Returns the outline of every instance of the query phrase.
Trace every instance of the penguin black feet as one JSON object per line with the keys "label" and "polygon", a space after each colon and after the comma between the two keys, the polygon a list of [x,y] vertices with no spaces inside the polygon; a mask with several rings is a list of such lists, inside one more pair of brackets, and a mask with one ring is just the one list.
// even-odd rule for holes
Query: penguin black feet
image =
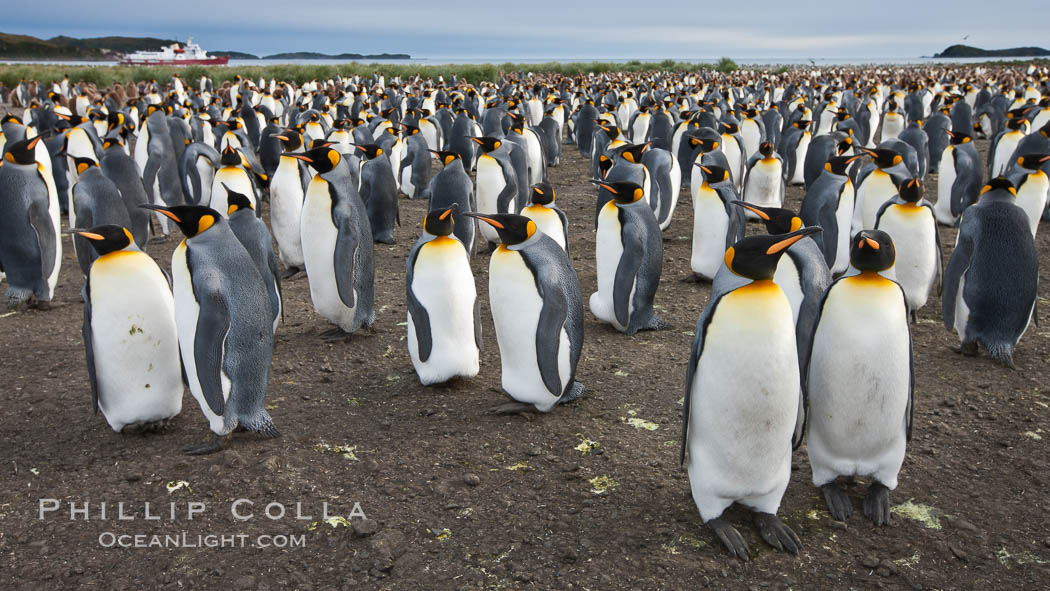
{"label": "penguin black feet", "polygon": [[205,455],[217,452],[222,450],[224,437],[216,435],[212,441],[203,444],[187,446],[182,449],[183,453],[187,455]]}
{"label": "penguin black feet", "polygon": [[711,283],[712,281],[696,273],[693,273],[681,279],[681,282],[686,283],[696,284]]}
{"label": "penguin black feet", "polygon": [[952,346],[948,347],[955,353],[970,357],[976,357],[978,354],[978,345],[976,341],[968,343],[964,342],[957,347]]}
{"label": "penguin black feet", "polygon": [[802,547],[801,541],[795,533],[774,514],[756,511],[752,513],[754,522],[764,540],[778,550],[797,555]]}
{"label": "penguin black feet", "polygon": [[910,312],[910,316],[911,324],[917,324],[917,311],[913,310]]}
{"label": "penguin black feet", "polygon": [[378,236],[374,237],[374,243],[385,244],[396,244],[396,240],[394,238],[392,234],[388,235]]}
{"label": "penguin black feet", "polygon": [[563,395],[557,404],[565,404],[576,400],[582,397],[585,393],[585,388],[581,383],[574,381],[569,390],[565,393]]}
{"label": "penguin black feet", "polygon": [[139,431],[145,434],[151,434],[161,432],[169,429],[173,424],[174,420],[173,417],[156,421],[146,422],[139,425]]}
{"label": "penguin black feet", "polygon": [[864,511],[866,516],[873,521],[876,526],[888,525],[890,519],[889,494],[889,489],[883,484],[874,479],[867,491],[864,501]]}
{"label": "penguin black feet", "polygon": [[509,415],[527,413],[536,413],[537,411],[536,407],[532,404],[517,402],[510,402],[490,408],[490,412],[494,414]]}
{"label": "penguin black feet", "polygon": [[851,516],[853,509],[851,502],[844,487],[838,484],[833,481],[824,485],[821,487],[827,504],[828,510],[833,519],[840,521],[845,521]]}
{"label": "penguin black feet", "polygon": [[333,327],[320,333],[320,338],[326,341],[348,340],[352,334],[339,327]]}
{"label": "penguin black feet", "polygon": [[289,266],[282,275],[282,280],[288,280],[302,272],[304,270],[295,266]]}
{"label": "penguin black feet", "polygon": [[731,555],[744,561],[750,561],[748,547],[741,535],[733,526],[724,519],[720,517],[708,521],[707,524],[713,531]]}
{"label": "penguin black feet", "polygon": [[643,330],[664,330],[670,328],[671,325],[658,316],[654,314],[647,325],[645,326]]}
{"label": "penguin black feet", "polygon": [[165,243],[171,240],[171,235],[158,235],[154,234],[148,241],[148,244],[156,244]]}

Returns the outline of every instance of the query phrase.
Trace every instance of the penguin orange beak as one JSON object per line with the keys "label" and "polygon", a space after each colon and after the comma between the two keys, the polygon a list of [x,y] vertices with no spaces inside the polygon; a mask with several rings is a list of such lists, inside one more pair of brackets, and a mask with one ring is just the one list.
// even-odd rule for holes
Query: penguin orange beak
{"label": "penguin orange beak", "polygon": [[87,231],[74,230],[74,234],[75,233],[85,238],[90,240],[94,240],[98,241],[105,240],[105,237],[99,234]]}
{"label": "penguin orange beak", "polygon": [[864,238],[864,242],[868,246],[874,250],[879,250],[880,246],[878,242],[869,238]]}
{"label": "penguin orange beak", "polygon": [[1041,162],[1045,162],[1050,161],[1050,155],[1044,157],[1039,160]]}
{"label": "penguin orange beak", "polygon": [[808,228],[803,228],[794,232],[786,238],[772,245],[767,249],[766,254],[770,255],[778,253],[786,249],[806,236],[823,231],[818,227],[810,227]]}
{"label": "penguin orange beak", "polygon": [[863,155],[856,155],[846,160],[847,164],[852,162],[863,157]]}
{"label": "penguin orange beak", "polygon": [[481,139],[476,137],[470,137],[470,139],[479,145],[482,145],[483,143]]}
{"label": "penguin orange beak", "polygon": [[439,217],[440,220],[444,220],[450,216],[454,210],[458,207],[458,203],[453,203],[450,207],[445,210]]}
{"label": "penguin orange beak", "polygon": [[151,204],[142,204],[138,207],[145,209],[153,210],[178,223],[183,222],[177,216],[166,208],[167,207]]}
{"label": "penguin orange beak", "polygon": [[464,215],[484,221],[492,226],[497,229],[503,229],[506,227],[504,225],[495,219],[489,218],[479,214],[468,213]]}
{"label": "penguin orange beak", "polygon": [[313,159],[301,154],[286,153],[285,155],[301,160],[308,163],[314,163]]}
{"label": "penguin orange beak", "polygon": [[694,163],[695,166],[699,168],[704,172],[708,174],[711,174],[711,170],[702,164],[698,163]]}
{"label": "penguin orange beak", "polygon": [[600,187],[604,188],[614,194],[618,194],[615,188],[608,184],[596,179],[591,179],[590,182]]}
{"label": "penguin orange beak", "polygon": [[30,141],[27,145],[27,149],[34,149],[37,143],[41,140],[43,136],[38,135]]}
{"label": "penguin orange beak", "polygon": [[766,221],[770,220],[770,216],[766,213],[758,208],[740,200],[734,200],[730,202],[748,210],[754,213],[759,216],[762,220]]}
{"label": "penguin orange beak", "polygon": [[289,141],[289,138],[286,136],[274,134],[276,135],[271,136],[284,141]]}

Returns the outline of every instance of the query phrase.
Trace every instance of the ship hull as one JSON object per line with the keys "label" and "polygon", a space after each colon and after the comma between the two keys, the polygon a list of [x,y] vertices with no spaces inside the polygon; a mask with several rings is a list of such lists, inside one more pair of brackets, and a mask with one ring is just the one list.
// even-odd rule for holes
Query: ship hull
{"label": "ship hull", "polygon": [[204,59],[159,59],[141,58],[125,57],[120,60],[119,65],[150,66],[178,66],[201,65],[228,65],[229,58],[225,56],[211,57]]}

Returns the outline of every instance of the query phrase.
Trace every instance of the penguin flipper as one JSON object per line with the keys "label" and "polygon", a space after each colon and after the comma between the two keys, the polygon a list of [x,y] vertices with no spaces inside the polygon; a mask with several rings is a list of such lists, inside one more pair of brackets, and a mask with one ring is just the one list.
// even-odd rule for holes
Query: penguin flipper
{"label": "penguin flipper", "polygon": [[[973,243],[970,228],[973,217],[964,215],[961,221],[957,243],[944,273],[942,291],[942,312],[945,329],[954,330],[957,294],[962,277],[968,269],[973,253]],[[964,335],[959,335],[961,339]]]}
{"label": "penguin flipper", "polygon": [[473,308],[474,330],[475,344],[480,354],[483,350],[483,347],[481,333],[480,301],[476,296]]}
{"label": "penguin flipper", "polygon": [[732,289],[717,293],[713,292],[708,303],[699,317],[695,330],[695,334],[690,353],[690,358],[687,368],[682,414],[682,432],[680,452],[680,464],[684,464],[688,443],[688,432],[690,417],[691,393],[697,367],[703,348],[707,328],[723,295]]}
{"label": "penguin flipper", "polygon": [[[624,224],[621,231],[623,250],[616,270],[613,287],[613,305],[616,318],[621,325],[627,327],[630,319],[630,305],[642,263],[643,249],[643,242],[636,224]],[[621,224],[624,218],[621,211]]]}
{"label": "penguin flipper", "polygon": [[[544,385],[553,396],[560,397],[563,393],[559,368],[560,337],[568,316],[568,302],[564,291],[556,289],[547,291],[543,287],[552,283],[543,279],[547,271],[546,267],[530,263],[530,259],[525,259],[526,263],[537,277],[536,284],[539,295],[543,303],[539,317],[535,336],[536,342],[537,362]],[[572,381],[570,376],[570,387]]]}
{"label": "penguin flipper", "polygon": [[29,222],[37,236],[41,261],[41,278],[46,281],[54,270],[56,259],[57,230],[46,206],[42,206],[38,203],[33,203],[29,208]]}
{"label": "penguin flipper", "polygon": [[507,182],[497,198],[497,213],[516,213],[517,187],[513,178],[508,178]]}
{"label": "penguin flipper", "polygon": [[224,300],[215,293],[208,293],[200,302],[199,312],[194,341],[194,358],[198,378],[204,398],[212,412],[221,417],[224,413],[226,400],[223,392],[222,379],[222,371],[225,341],[231,326],[230,316]]}
{"label": "penguin flipper", "polygon": [[[425,363],[430,357],[433,344],[429,314],[425,307],[421,304],[411,288],[414,274],[414,267],[421,247],[413,250],[407,265],[406,288],[406,300],[408,311],[411,316],[416,335],[418,354],[420,361]],[[479,327],[475,321],[475,331]]]}
{"label": "penguin flipper", "polygon": [[82,289],[82,298],[84,302],[84,315],[82,331],[84,341],[87,367],[92,395],[92,409],[96,415],[100,409],[99,400],[98,384],[94,359],[93,346],[93,335],[91,327],[92,308],[90,298],[90,278],[86,278],[85,283]]}
{"label": "penguin flipper", "polygon": [[835,258],[837,254],[838,236],[839,229],[836,214],[836,208],[832,207],[822,207],[818,215],[818,222],[823,231],[814,237],[820,239],[820,244],[826,264],[830,267],[836,262]]}
{"label": "penguin flipper", "polygon": [[[340,298],[344,305],[351,308],[355,307],[356,301],[354,290],[355,264],[355,256],[358,249],[358,238],[351,228],[338,226],[337,237],[333,256],[337,287]],[[348,226],[353,222],[345,220],[339,226]]]}
{"label": "penguin flipper", "polygon": [[[913,342],[910,323],[905,319],[905,326],[908,332],[909,342],[909,384],[908,399],[905,416],[906,441],[910,441],[912,436],[912,431],[914,407],[915,365],[914,363]],[[901,286],[901,293],[902,301],[906,302],[906,296]]]}

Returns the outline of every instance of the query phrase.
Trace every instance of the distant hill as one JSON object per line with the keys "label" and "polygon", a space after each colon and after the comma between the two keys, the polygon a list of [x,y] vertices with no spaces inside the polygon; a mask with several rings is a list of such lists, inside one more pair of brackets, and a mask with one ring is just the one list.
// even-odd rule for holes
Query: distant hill
{"label": "distant hill", "polygon": [[989,50],[963,45],[952,45],[940,53],[932,56],[936,58],[961,58],[984,57],[1037,57],[1050,56],[1050,50],[1038,47],[1023,47],[1007,49]]}
{"label": "distant hill", "polygon": [[59,45],[68,46],[88,50],[109,50],[121,53],[128,53],[141,50],[156,51],[177,42],[174,40],[163,39],[148,37],[141,38],[131,37],[104,37],[80,39],[63,36],[57,36],[47,40],[47,42]]}
{"label": "distant hill", "polygon": [[388,53],[372,54],[345,53],[333,55],[314,52],[285,52],[266,56],[261,59],[321,59],[344,60],[353,60],[370,59],[375,60],[398,59],[409,59],[412,57],[408,54],[392,54]]}
{"label": "distant hill", "polygon": [[114,59],[119,54],[143,50],[157,50],[176,41],[153,38],[116,37],[106,37],[79,39],[63,36],[59,36],[45,40],[30,36],[0,33],[0,58],[43,58],[66,59]]}
{"label": "distant hill", "polygon": [[232,59],[248,59],[253,60],[260,59],[259,56],[253,54],[235,51],[208,51],[209,55],[213,56],[228,57]]}

